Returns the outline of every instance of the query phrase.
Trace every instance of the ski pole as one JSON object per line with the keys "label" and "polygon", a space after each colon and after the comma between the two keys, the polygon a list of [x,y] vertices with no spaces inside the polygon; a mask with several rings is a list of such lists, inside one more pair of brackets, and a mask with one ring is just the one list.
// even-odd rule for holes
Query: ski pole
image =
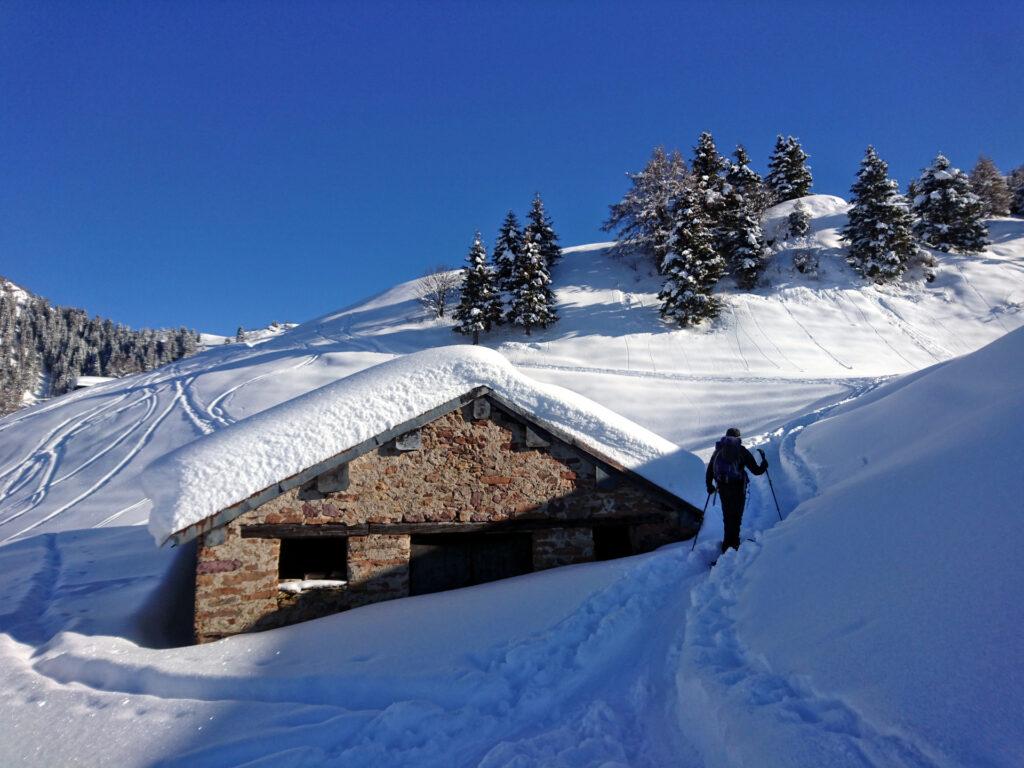
{"label": "ski pole", "polygon": [[[770,488],[780,521],[783,520],[777,499],[769,471],[766,466],[766,476],[767,476]],[[763,462],[765,459],[764,450],[758,449]]]}
{"label": "ski pole", "polygon": [[701,520],[691,548],[691,552],[694,551],[695,546],[699,537],[699,534],[702,528],[708,505],[711,499],[712,494],[709,493],[706,500],[702,514]]}

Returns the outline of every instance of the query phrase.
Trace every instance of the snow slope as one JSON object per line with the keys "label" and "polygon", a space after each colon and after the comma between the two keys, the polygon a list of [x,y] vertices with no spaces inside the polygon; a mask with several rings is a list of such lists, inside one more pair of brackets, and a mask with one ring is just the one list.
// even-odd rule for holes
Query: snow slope
{"label": "snow slope", "polygon": [[[409,283],[254,345],[227,344],[155,371],[70,394],[0,419],[0,688],[0,764],[241,765],[784,765],[1011,765],[1019,763],[1021,658],[1017,606],[1019,571],[974,510],[1019,512],[1019,485],[974,479],[985,426],[1007,446],[1020,420],[1019,388],[1021,332],[972,357],[944,362],[993,342],[1024,324],[1024,220],[992,220],[993,246],[978,256],[943,255],[935,284],[881,289],[861,284],[844,264],[837,238],[846,207],[838,198],[807,198],[821,268],[817,281],[793,272],[783,247],[758,293],[728,293],[727,313],[710,328],[671,332],[656,320],[657,281],[642,262],[610,259],[603,244],[569,249],[555,273],[561,323],[529,338],[505,329],[486,341],[528,377],[580,393],[689,450],[703,451],[733,422],[768,452],[782,512],[797,511],[781,526],[764,483],[753,485],[743,535],[759,539],[706,575],[722,526],[711,514],[692,558],[686,543],[636,558],[540,573],[497,584],[370,607],[303,625],[203,646],[172,648],[188,618],[188,573],[176,550],[156,549],[143,526],[151,508],[142,484],[144,468],[187,443],[400,354],[453,343],[448,325],[425,318]],[[920,495],[883,484],[885,466],[896,464]],[[900,445],[865,429],[887,429],[916,448],[907,462],[894,459]],[[951,403],[937,419],[924,405]],[[1001,669],[991,670],[999,643],[1004,643]]]}
{"label": "snow slope", "polygon": [[[813,244],[821,250],[822,276],[812,281],[788,267],[789,251],[782,250],[768,272],[769,286],[749,294],[726,290],[728,309],[711,327],[671,331],[657,320],[657,281],[643,262],[609,258],[605,244],[568,249],[554,273],[561,319],[556,326],[528,337],[504,328],[486,341],[532,378],[576,391],[689,450],[705,451],[726,424],[734,423],[747,433],[770,432],[795,416],[869,389],[879,377],[912,371],[978,348],[1024,323],[1024,220],[992,220],[993,246],[980,256],[943,255],[936,283],[895,289],[866,286],[848,270],[838,249],[837,230],[845,220],[845,206],[839,198],[816,196],[804,200],[812,211]],[[459,341],[447,324],[425,318],[411,280],[356,306],[312,320],[253,346],[237,344],[214,348],[159,370],[71,394],[0,420],[0,541],[67,528],[145,522],[150,508],[137,478],[146,465],[187,442],[393,356]]]}

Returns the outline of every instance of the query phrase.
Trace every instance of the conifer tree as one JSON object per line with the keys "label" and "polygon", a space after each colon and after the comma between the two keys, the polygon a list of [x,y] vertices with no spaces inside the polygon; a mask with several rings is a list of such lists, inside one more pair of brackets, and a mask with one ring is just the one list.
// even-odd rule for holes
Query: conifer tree
{"label": "conifer tree", "polygon": [[787,219],[787,239],[791,238],[795,239],[803,237],[810,231],[810,216],[808,210],[799,199],[793,208]]}
{"label": "conifer tree", "polygon": [[561,257],[561,250],[558,244],[558,237],[553,228],[551,220],[546,213],[541,196],[537,193],[532,203],[528,217],[528,223],[524,232],[524,240],[529,240],[535,243],[541,255],[545,259],[549,270]]}
{"label": "conifer tree", "polygon": [[694,149],[694,155],[691,165],[691,182],[696,190],[700,192],[699,201],[704,208],[713,231],[719,227],[725,205],[723,194],[725,180],[723,175],[728,168],[728,161],[718,153],[711,132],[702,132]]}
{"label": "conifer tree", "polygon": [[703,201],[704,191],[699,183],[687,187],[677,202],[674,211],[675,228],[670,250],[666,258],[664,272],[666,280],[658,296],[661,303],[660,314],[663,319],[685,327],[695,325],[718,314],[722,303],[711,294],[713,289],[725,271],[725,263],[715,250],[714,237]]}
{"label": "conifer tree", "polygon": [[972,190],[978,197],[982,205],[982,212],[984,216],[1005,216],[1009,214],[1012,198],[1007,181],[998,170],[991,159],[985,156],[980,156],[975,166],[970,173],[970,182]]}
{"label": "conifer tree", "polygon": [[541,253],[535,240],[528,239],[516,267],[513,278],[511,305],[507,319],[510,323],[522,327],[529,336],[534,327],[546,328],[557,320],[557,316],[554,305],[554,297],[550,287],[551,280],[547,261]]}
{"label": "conifer tree", "polygon": [[792,136],[783,137],[778,135],[774,149],[769,161],[769,173],[765,180],[772,199],[773,204],[805,196],[809,194],[813,181],[810,168],[806,163],[808,156],[802,149],[798,140]]}
{"label": "conifer tree", "polygon": [[750,167],[750,158],[743,145],[737,145],[733,155],[735,159],[730,165],[726,177],[727,185],[738,191],[746,202],[749,210],[759,219],[769,205],[768,194],[764,181],[760,175]]}
{"label": "conifer tree", "polygon": [[246,334],[244,328],[241,326],[239,326],[236,332],[235,337],[235,342],[241,342],[245,341]]}
{"label": "conifer tree", "polygon": [[492,255],[492,261],[495,271],[497,286],[502,290],[507,290],[511,279],[516,261],[521,253],[523,244],[523,233],[515,213],[509,210],[502,224],[497,237]]}
{"label": "conifer tree", "polygon": [[463,270],[460,302],[454,313],[455,324],[454,331],[473,336],[473,343],[478,345],[480,333],[489,331],[501,320],[501,302],[500,295],[496,288],[493,271],[487,262],[487,254],[478,231],[467,256],[467,267]]}
{"label": "conifer tree", "polygon": [[669,248],[673,227],[672,212],[673,202],[680,194],[689,177],[686,164],[678,150],[667,155],[663,147],[656,147],[643,170],[635,174],[628,174],[632,187],[620,201],[610,206],[609,216],[602,226],[605,231],[617,231],[616,252],[620,254],[648,251],[652,254],[656,268],[660,271]]}
{"label": "conifer tree", "polygon": [[737,162],[730,165],[723,190],[723,203],[720,223],[716,235],[719,251],[727,266],[734,275],[740,287],[749,290],[755,287],[766,262],[767,250],[760,222],[759,202],[761,191],[761,178],[746,164],[750,161],[741,145],[735,153]]}
{"label": "conifer tree", "polygon": [[1011,194],[1011,215],[1018,216],[1024,217],[1024,165],[1022,165],[1012,171],[1008,178],[1008,184]]}
{"label": "conifer tree", "polygon": [[915,195],[912,204],[912,213],[914,217],[913,231],[918,240],[931,247],[943,251],[978,252],[988,244],[986,227],[983,221],[982,202],[971,190],[968,176],[959,169],[952,167],[948,159],[940,153],[911,187]]}
{"label": "conifer tree", "polygon": [[853,194],[847,224],[841,236],[849,245],[847,261],[865,277],[879,283],[892,282],[900,279],[918,250],[913,238],[912,223],[906,199],[898,193],[898,184],[888,177],[888,164],[878,156],[873,146],[869,146],[861,163],[857,178],[851,189]]}

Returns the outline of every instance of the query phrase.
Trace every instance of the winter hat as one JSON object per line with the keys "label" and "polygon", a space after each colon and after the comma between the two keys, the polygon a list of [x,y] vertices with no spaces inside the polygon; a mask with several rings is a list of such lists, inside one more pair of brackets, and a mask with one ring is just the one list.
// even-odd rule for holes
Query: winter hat
{"label": "winter hat", "polygon": [[738,427],[730,427],[726,432],[726,437],[734,437],[738,438],[741,437],[741,433]]}

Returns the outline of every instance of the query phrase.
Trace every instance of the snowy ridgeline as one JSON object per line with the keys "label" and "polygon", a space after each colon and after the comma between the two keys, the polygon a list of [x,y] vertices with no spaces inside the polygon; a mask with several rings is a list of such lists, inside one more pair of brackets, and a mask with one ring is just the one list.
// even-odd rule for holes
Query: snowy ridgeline
{"label": "snowy ridgeline", "polygon": [[1024,477],[1010,470],[993,479],[993,445],[999,446],[998,467],[1017,467],[1024,459],[1017,436],[1024,426],[1024,390],[1004,384],[1024,377],[1024,331],[1017,331],[974,354],[889,383],[849,403],[802,415],[756,441],[767,449],[785,522],[780,525],[763,481],[754,482],[743,535],[757,539],[706,571],[722,532],[711,517],[694,554],[684,542],[647,555],[539,573],[469,589],[384,603],[296,626],[196,647],[154,649],[169,639],[161,628],[187,609],[187,573],[138,526],[37,536],[0,548],[0,569],[7,577],[0,610],[0,672],[7,695],[0,704],[0,762],[55,765],[86,755],[90,764],[212,766],[221,765],[628,766],[1018,766],[1024,758],[1020,713],[1024,707],[1021,589],[1024,585],[1013,536]]}

